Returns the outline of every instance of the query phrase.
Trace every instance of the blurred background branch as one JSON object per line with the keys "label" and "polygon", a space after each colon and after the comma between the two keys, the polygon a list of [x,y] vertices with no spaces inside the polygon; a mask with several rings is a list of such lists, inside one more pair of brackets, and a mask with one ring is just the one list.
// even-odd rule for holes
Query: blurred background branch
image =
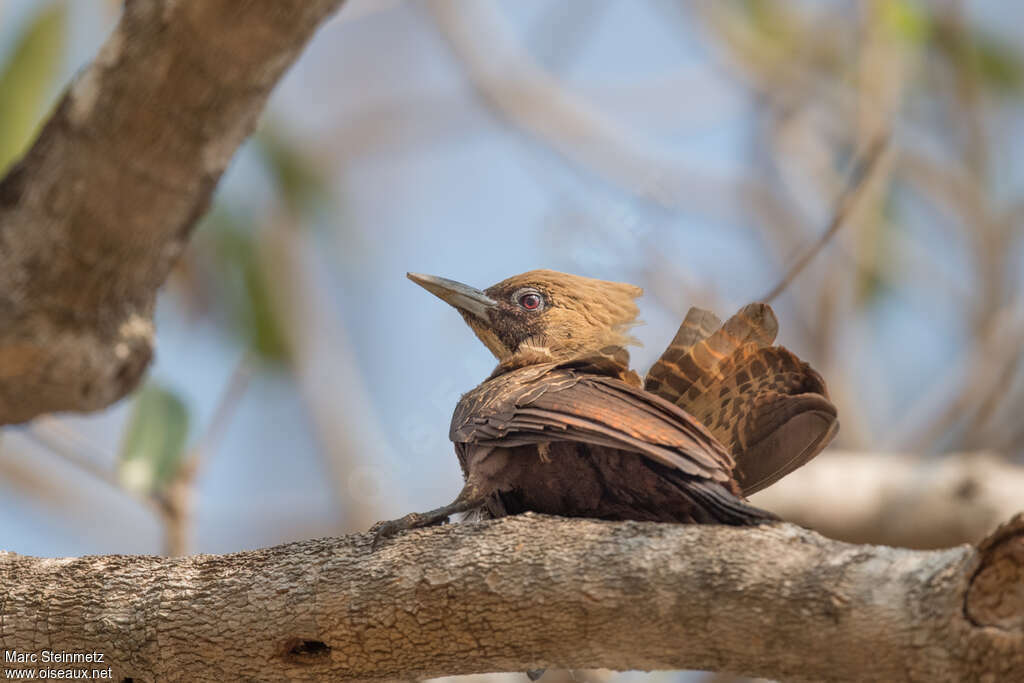
{"label": "blurred background branch", "polygon": [[827,536],[852,543],[864,543],[924,549],[944,548],[965,543],[976,543],[1009,516],[1021,510],[1020,492],[1024,489],[1024,467],[1008,463],[997,454],[989,452],[947,454],[937,458],[885,452],[861,453],[834,450],[826,453],[788,477],[753,497],[756,503],[773,511],[789,521],[814,529]]}

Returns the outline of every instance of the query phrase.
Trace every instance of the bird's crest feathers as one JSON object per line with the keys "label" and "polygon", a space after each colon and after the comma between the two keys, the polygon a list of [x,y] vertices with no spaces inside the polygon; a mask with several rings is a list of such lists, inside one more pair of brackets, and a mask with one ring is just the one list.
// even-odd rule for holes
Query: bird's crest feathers
{"label": "bird's crest feathers", "polygon": [[[607,347],[626,346],[640,342],[628,332],[637,323],[638,308],[634,300],[643,294],[642,288],[629,284],[595,279],[549,270],[535,270],[511,277],[485,290],[486,294],[498,301],[507,301],[518,292],[528,288],[536,289],[545,297],[544,310],[537,314],[531,333],[514,349],[507,349],[507,354],[495,353],[499,360],[507,361],[511,355],[520,354],[548,360],[563,360]],[[468,321],[482,340],[486,341],[472,321]]]}

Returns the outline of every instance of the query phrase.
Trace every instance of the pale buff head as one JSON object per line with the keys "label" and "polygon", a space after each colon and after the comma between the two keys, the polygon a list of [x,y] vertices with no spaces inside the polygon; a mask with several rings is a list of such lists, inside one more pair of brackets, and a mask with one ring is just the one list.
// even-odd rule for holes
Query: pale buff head
{"label": "pale buff head", "polygon": [[411,279],[457,308],[478,337],[499,360],[504,362],[517,355],[529,355],[539,362],[546,360],[564,360],[608,346],[621,346],[638,343],[628,332],[635,323],[638,310],[634,300],[644,293],[642,289],[632,285],[589,278],[548,270],[535,270],[511,277],[481,291],[450,280],[409,273]]}

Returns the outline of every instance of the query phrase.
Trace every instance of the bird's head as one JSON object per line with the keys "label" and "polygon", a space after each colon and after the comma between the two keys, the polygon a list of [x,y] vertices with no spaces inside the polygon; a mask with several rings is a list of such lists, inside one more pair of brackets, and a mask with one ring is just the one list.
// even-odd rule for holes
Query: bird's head
{"label": "bird's head", "polygon": [[535,270],[508,278],[482,291],[452,280],[408,272],[408,277],[457,309],[477,336],[503,364],[518,358],[524,363],[567,360],[607,346],[621,346],[638,343],[628,332],[635,323],[638,310],[634,300],[644,292],[641,288],[632,285],[594,279],[548,270]]}

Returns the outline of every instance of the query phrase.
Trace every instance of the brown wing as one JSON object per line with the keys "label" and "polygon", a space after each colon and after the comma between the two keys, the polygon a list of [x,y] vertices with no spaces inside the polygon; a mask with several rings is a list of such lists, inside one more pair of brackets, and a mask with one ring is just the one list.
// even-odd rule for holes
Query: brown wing
{"label": "brown wing", "polygon": [[804,394],[796,396],[778,395],[765,397],[762,418],[749,422],[745,427],[749,434],[749,445],[737,454],[738,465],[734,473],[745,497],[767,487],[817,456],[833,440],[839,428],[835,407],[828,399],[818,394]]}
{"label": "brown wing", "polygon": [[493,378],[463,397],[455,411],[450,434],[453,442],[510,447],[556,441],[574,441],[635,452],[692,477],[723,483],[730,482],[734,463],[729,454],[707,430],[679,408],[618,378],[587,373],[585,368],[550,365],[543,368],[534,366]]}
{"label": "brown wing", "polygon": [[707,330],[719,320],[712,313],[698,309],[691,309],[671,345],[651,369],[645,381],[645,388],[678,405],[682,396],[696,384],[704,386],[720,376],[719,367],[738,349],[749,342],[761,347],[771,345],[777,332],[777,321],[770,307],[766,304],[754,303],[746,306],[713,332]]}
{"label": "brown wing", "polygon": [[[708,428],[736,459],[735,475],[745,496],[764,488],[816,456],[832,439],[838,429],[835,408],[828,399],[827,389],[820,375],[784,348],[770,346],[777,332],[777,322],[771,308],[764,304],[752,304],[745,307],[716,331],[694,341],[692,347],[681,354],[674,342],[648,375],[645,387],[683,408]],[[683,334],[687,325],[685,320],[676,338]],[[661,364],[659,374],[653,372]]]}
{"label": "brown wing", "polygon": [[730,447],[737,461],[735,475],[746,496],[771,484],[816,456],[832,439],[838,429],[837,411],[829,400],[826,387],[820,375],[783,347],[753,348],[748,346],[735,353],[720,369],[721,378],[703,392],[690,391],[684,398],[686,409],[722,442]]}
{"label": "brown wing", "polygon": [[681,364],[694,345],[710,336],[721,326],[721,320],[711,311],[694,307],[689,309],[681,325],[669,346],[651,368],[645,379],[645,388],[661,395],[668,400],[672,400],[670,390],[658,391],[668,385],[670,377],[678,373]]}

